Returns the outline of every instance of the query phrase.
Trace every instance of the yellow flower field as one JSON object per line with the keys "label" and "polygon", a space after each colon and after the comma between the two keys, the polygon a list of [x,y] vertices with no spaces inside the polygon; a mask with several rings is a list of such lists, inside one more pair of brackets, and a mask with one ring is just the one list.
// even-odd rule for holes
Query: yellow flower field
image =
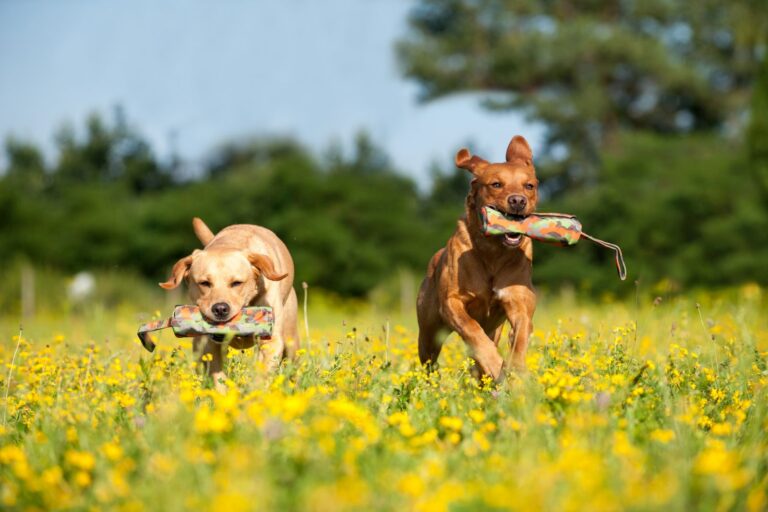
{"label": "yellow flower field", "polygon": [[[525,375],[515,375],[502,385],[474,380],[463,343],[453,335],[446,340],[438,372],[429,375],[418,365],[415,327],[410,319],[387,324],[386,316],[371,312],[331,318],[310,311],[311,335],[294,363],[285,363],[277,376],[265,378],[256,366],[254,351],[229,351],[227,395],[217,394],[195,369],[190,340],[163,334],[153,355],[143,350],[133,334],[139,322],[134,313],[120,310],[75,318],[39,317],[27,323],[21,340],[10,334],[0,344],[2,415],[0,430],[0,509],[5,510],[424,510],[752,510],[768,510],[768,326],[766,300],[761,289],[752,285],[734,291],[676,298],[587,305],[566,298],[540,302]],[[15,331],[12,318],[2,320],[2,333]]]}

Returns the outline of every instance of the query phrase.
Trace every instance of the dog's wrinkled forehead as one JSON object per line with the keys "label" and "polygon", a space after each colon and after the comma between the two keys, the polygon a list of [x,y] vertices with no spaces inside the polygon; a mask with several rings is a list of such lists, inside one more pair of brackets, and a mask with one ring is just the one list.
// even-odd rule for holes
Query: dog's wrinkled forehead
{"label": "dog's wrinkled forehead", "polygon": [[481,170],[483,171],[478,174],[478,178],[483,182],[493,181],[499,179],[503,179],[509,181],[528,181],[536,178],[535,170],[532,165],[530,166],[517,163],[510,164],[506,163],[491,163]]}
{"label": "dog's wrinkled forehead", "polygon": [[196,278],[205,278],[209,280],[219,277],[224,279],[233,277],[237,277],[243,280],[247,279],[252,273],[252,267],[246,256],[241,251],[210,251],[204,250],[196,253],[193,260],[190,270],[190,274]]}

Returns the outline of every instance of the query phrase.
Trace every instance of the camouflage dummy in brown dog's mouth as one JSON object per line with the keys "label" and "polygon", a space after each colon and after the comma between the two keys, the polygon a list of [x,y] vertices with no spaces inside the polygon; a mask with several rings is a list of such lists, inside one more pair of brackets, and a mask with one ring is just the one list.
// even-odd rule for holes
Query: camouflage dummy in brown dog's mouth
{"label": "camouflage dummy in brown dog's mouth", "polygon": [[153,352],[156,345],[151,339],[150,332],[172,327],[175,337],[189,337],[203,335],[210,335],[214,341],[219,341],[236,336],[253,336],[264,339],[271,338],[273,326],[273,312],[271,307],[245,307],[231,320],[221,323],[212,323],[207,320],[197,306],[187,305],[181,305],[176,307],[170,318],[147,323],[140,327],[137,334],[142,344],[148,351]]}
{"label": "camouflage dummy in brown dog's mouth", "polygon": [[575,245],[583,237],[607,248],[614,250],[616,259],[616,265],[620,279],[624,280],[626,276],[626,268],[621,250],[619,246],[593,237],[583,232],[581,224],[575,216],[566,214],[552,213],[538,213],[525,216],[515,216],[507,215],[491,207],[486,206],[480,209],[480,215],[484,234],[490,236],[509,234],[518,234],[527,236],[532,239],[547,243],[565,246]]}

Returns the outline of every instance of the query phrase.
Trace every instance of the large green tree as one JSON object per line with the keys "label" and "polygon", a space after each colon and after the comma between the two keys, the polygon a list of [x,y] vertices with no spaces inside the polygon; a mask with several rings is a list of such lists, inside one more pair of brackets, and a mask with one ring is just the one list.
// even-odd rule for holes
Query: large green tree
{"label": "large green tree", "polygon": [[447,235],[435,231],[422,214],[424,203],[414,182],[395,170],[384,152],[364,132],[358,136],[349,156],[336,149],[320,159],[291,139],[266,139],[225,145],[213,153],[202,176],[182,182],[174,181],[171,169],[155,158],[147,142],[122,121],[108,123],[93,115],[82,130],[63,130],[59,136],[59,151],[53,164],[47,166],[40,151],[32,145],[10,138],[5,144],[6,168],[0,172],[0,263],[17,257],[68,271],[98,268],[130,268],[156,279],[163,277],[175,260],[199,246],[189,223],[193,215],[203,217],[215,231],[233,223],[257,223],[272,229],[291,247],[299,281],[349,296],[362,296],[401,268],[420,269]]}
{"label": "large green tree", "polygon": [[762,64],[755,87],[752,103],[751,120],[747,140],[750,165],[756,184],[762,196],[764,202],[768,207],[768,51]]}
{"label": "large green tree", "polygon": [[135,193],[165,188],[173,182],[172,169],[162,165],[153,154],[148,142],[130,127],[121,108],[117,106],[111,123],[106,121],[99,115],[91,115],[86,123],[84,136],[78,137],[75,129],[68,125],[60,130],[56,137],[57,146],[59,157],[54,171],[55,179],[63,186],[89,183],[94,184],[125,183]]}
{"label": "large green tree", "polygon": [[601,149],[625,128],[669,133],[738,125],[749,105],[749,95],[758,64],[768,41],[768,3],[763,0],[643,0],[597,0],[577,2],[570,0],[420,0],[410,14],[410,32],[398,47],[404,74],[420,83],[422,100],[431,100],[460,91],[490,91],[486,106],[498,109],[516,109],[547,126],[545,155],[553,157],[546,168],[561,179],[550,182],[554,187],[594,180]]}

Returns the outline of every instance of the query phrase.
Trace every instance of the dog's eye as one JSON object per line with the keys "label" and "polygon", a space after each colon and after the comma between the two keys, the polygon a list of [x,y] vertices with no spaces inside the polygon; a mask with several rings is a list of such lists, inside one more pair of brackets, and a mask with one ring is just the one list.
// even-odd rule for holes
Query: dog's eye
{"label": "dog's eye", "polygon": [[495,188],[497,189],[502,188],[502,183],[497,181],[492,183],[491,182],[491,187]]}
{"label": "dog's eye", "polygon": [[528,183],[524,186],[526,190],[533,190],[535,188],[534,184],[530,183]]}
{"label": "dog's eye", "polygon": [[211,285],[210,281],[202,281],[198,283],[199,286],[205,288],[210,288],[211,286]]}
{"label": "dog's eye", "polygon": [[229,285],[233,288],[235,288],[240,286],[244,283],[241,281],[234,281]]}

